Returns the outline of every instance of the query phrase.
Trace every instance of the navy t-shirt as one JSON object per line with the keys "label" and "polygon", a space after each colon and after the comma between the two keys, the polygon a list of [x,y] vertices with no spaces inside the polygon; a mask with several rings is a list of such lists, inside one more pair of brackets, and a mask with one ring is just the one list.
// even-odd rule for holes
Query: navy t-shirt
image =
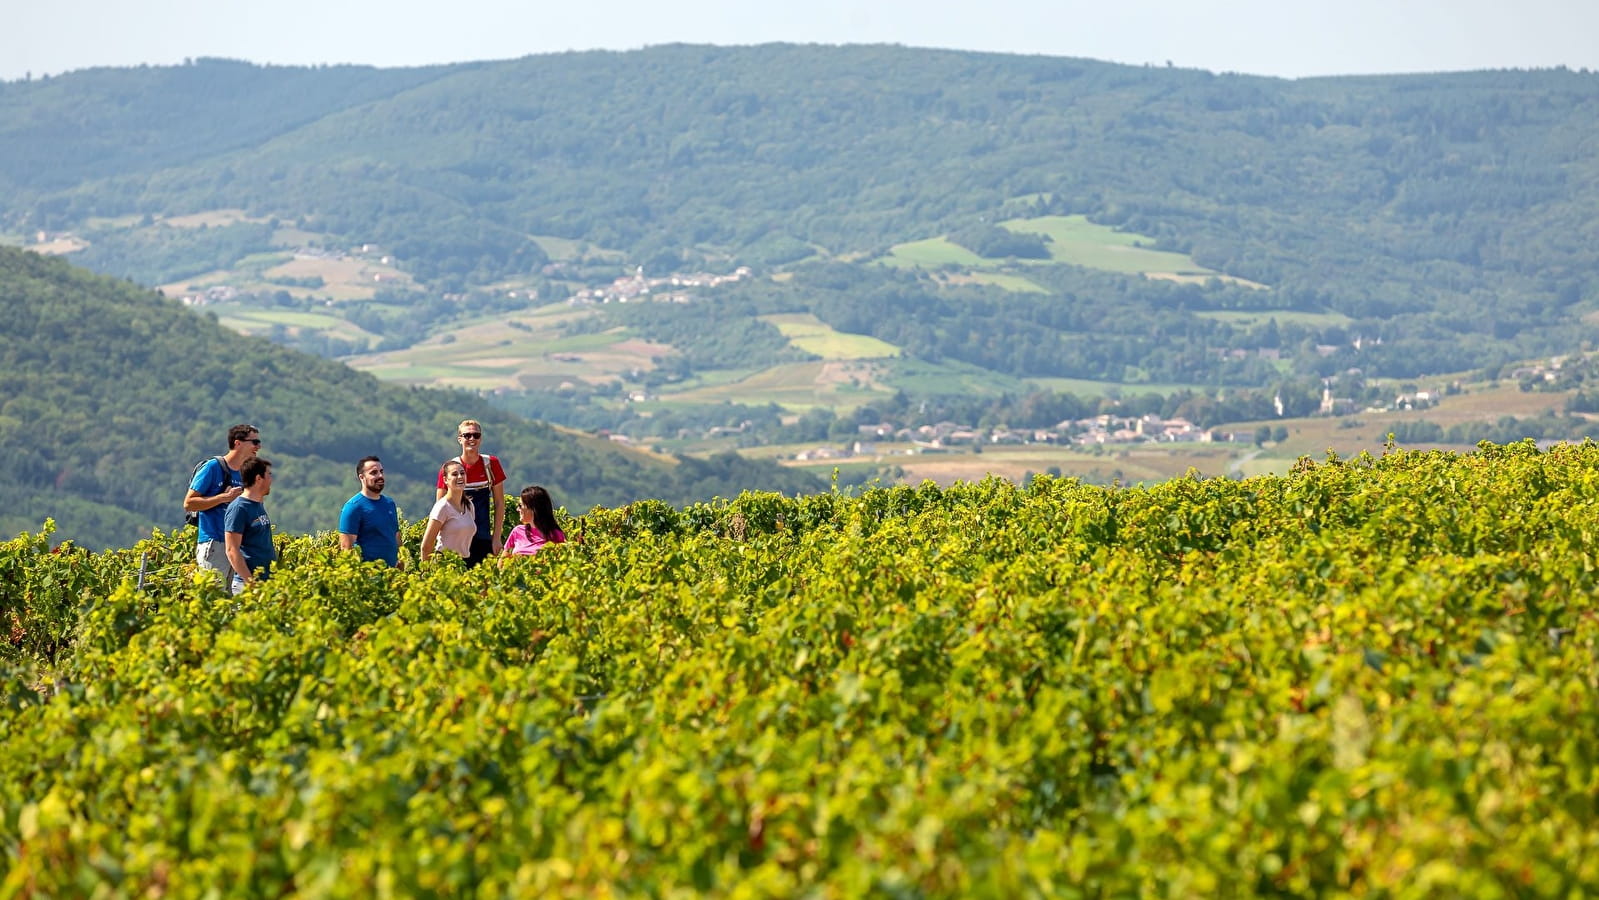
{"label": "navy t-shirt", "polygon": [[275,558],[275,549],[273,544],[271,523],[263,503],[240,496],[226,506],[225,532],[241,534],[241,551],[249,570],[263,580],[270,574],[270,567]]}

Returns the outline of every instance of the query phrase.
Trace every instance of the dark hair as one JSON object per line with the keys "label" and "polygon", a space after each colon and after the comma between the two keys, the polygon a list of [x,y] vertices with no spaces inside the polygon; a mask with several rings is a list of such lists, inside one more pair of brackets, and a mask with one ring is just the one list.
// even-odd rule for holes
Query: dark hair
{"label": "dark hair", "polygon": [[253,433],[258,433],[259,429],[252,425],[242,423],[231,427],[228,432],[228,448],[230,451],[239,443],[247,439]]}
{"label": "dark hair", "polygon": [[533,520],[532,527],[536,527],[546,539],[553,539],[559,528],[556,520],[550,495],[543,486],[533,485],[524,488],[520,493],[519,502],[522,507],[531,511]]}
{"label": "dark hair", "polygon": [[[464,474],[466,470],[466,465],[457,458],[452,458],[441,464],[440,469],[441,475],[452,465],[460,467]],[[463,494],[463,508],[468,512],[474,512],[475,510],[470,496]]]}
{"label": "dark hair", "polygon": [[245,461],[242,465],[240,470],[244,487],[251,487],[261,477],[265,475],[272,466],[270,461],[257,456]]}
{"label": "dark hair", "polygon": [[375,455],[370,455],[360,459],[357,463],[356,472],[358,476],[364,473],[365,466],[369,462],[381,462],[380,458]]}

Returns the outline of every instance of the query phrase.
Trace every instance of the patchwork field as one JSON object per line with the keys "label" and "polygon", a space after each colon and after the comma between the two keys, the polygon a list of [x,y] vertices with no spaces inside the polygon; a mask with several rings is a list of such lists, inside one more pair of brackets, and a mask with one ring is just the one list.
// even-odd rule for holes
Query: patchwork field
{"label": "patchwork field", "polygon": [[254,308],[220,307],[216,309],[219,323],[242,333],[258,336],[269,334],[274,326],[281,326],[293,333],[304,331],[319,331],[348,341],[375,343],[378,337],[343,318],[327,313]]}
{"label": "patchwork field", "polygon": [[411,384],[428,384],[482,390],[523,387],[563,380],[599,382],[654,368],[658,358],[671,352],[668,346],[631,338],[617,331],[568,333],[566,327],[591,317],[594,313],[561,304],[553,304],[507,316],[497,316],[471,321],[403,350],[349,357],[344,361],[379,378]]}
{"label": "patchwork field", "polygon": [[779,330],[792,346],[827,360],[880,359],[900,356],[900,349],[891,344],[865,335],[840,333],[811,314],[776,314],[760,317]]}
{"label": "patchwork field", "polygon": [[996,284],[1008,290],[1043,290],[1024,277],[994,271],[995,267],[1013,265],[1028,266],[1066,264],[1120,273],[1189,282],[1202,282],[1211,279],[1262,289],[1267,286],[1218,272],[1198,264],[1187,254],[1151,249],[1156,239],[1090,222],[1084,215],[1008,219],[998,224],[1014,232],[1040,234],[1048,237],[1049,260],[1002,260],[985,258],[943,236],[895,245],[879,262],[893,267],[934,269],[951,266],[971,270],[960,274],[969,280]]}
{"label": "patchwork field", "polygon": [[662,401],[685,403],[720,403],[728,401],[758,406],[773,403],[793,411],[801,411],[818,406],[850,410],[871,402],[873,398],[891,396],[894,390],[884,379],[887,370],[881,363],[855,360],[823,360],[777,365],[728,382],[663,393]]}

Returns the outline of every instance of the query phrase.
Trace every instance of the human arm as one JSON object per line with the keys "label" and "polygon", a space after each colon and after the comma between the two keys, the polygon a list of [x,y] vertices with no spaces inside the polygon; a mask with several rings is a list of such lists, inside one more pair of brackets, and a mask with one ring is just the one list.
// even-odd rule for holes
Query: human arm
{"label": "human arm", "polygon": [[492,543],[492,553],[497,554],[504,550],[503,533],[505,502],[503,479],[493,483],[491,505],[492,529],[491,535]]}
{"label": "human arm", "polygon": [[433,552],[438,536],[442,529],[443,522],[437,518],[430,517],[421,540],[420,553],[420,559],[423,563],[429,560]]}
{"label": "human arm", "polygon": [[[204,511],[229,503],[243,492],[242,486],[231,485],[221,462],[213,457],[196,475],[186,493],[183,503],[184,510],[190,512]],[[201,493],[202,488],[221,493]]]}
{"label": "human arm", "polygon": [[351,550],[358,542],[357,536],[361,530],[362,518],[354,503],[356,498],[352,498],[350,502],[346,503],[340,513],[338,529],[341,550],[346,551]]}
{"label": "human arm", "polygon": [[224,534],[225,553],[232,571],[243,580],[245,584],[253,583],[253,576],[242,553],[242,540],[243,536],[242,532],[228,531]]}
{"label": "human arm", "polygon": [[183,506],[184,510],[196,512],[203,511],[227,504],[242,494],[242,487],[234,486],[217,495],[205,496],[192,489],[188,490],[184,499]]}

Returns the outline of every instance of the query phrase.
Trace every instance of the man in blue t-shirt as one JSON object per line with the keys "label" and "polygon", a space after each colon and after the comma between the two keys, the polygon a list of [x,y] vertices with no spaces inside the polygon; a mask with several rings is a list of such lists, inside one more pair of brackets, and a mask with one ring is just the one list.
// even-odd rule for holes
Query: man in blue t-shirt
{"label": "man in blue t-shirt", "polygon": [[363,488],[343,506],[338,527],[341,549],[348,550],[359,544],[363,562],[382,561],[393,567],[398,565],[398,510],[392,499],[382,496],[385,482],[383,465],[377,456],[367,456],[357,463],[357,477]]}
{"label": "man in blue t-shirt", "polygon": [[270,462],[257,456],[245,461],[241,469],[243,493],[228,505],[225,520],[225,547],[229,563],[234,573],[231,582],[232,593],[239,594],[253,581],[266,579],[276,555],[270,522],[263,500],[270,493],[273,481]]}
{"label": "man in blue t-shirt", "polygon": [[228,451],[226,455],[209,460],[197,469],[188,488],[183,505],[186,511],[197,513],[198,526],[196,560],[198,567],[220,572],[225,583],[229,583],[233,573],[225,552],[224,531],[227,506],[243,492],[241,468],[245,461],[255,457],[261,444],[258,428],[252,425],[239,423],[228,430]]}

